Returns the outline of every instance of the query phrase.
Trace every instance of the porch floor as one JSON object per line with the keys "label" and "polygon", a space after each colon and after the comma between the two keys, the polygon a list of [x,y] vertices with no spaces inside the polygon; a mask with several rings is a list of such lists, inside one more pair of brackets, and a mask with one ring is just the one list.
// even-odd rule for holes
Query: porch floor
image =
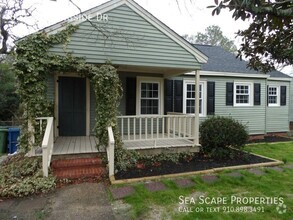
{"label": "porch floor", "polygon": [[[53,155],[79,154],[88,153],[92,153],[105,152],[105,149],[99,148],[96,147],[98,143],[96,137],[92,136],[70,136],[66,137],[57,137],[54,144]],[[160,134],[160,138],[155,140],[148,136],[149,140],[132,140],[135,138],[131,134],[130,137],[131,141],[127,140],[123,140],[124,145],[123,146],[124,148],[133,150],[138,149],[150,149],[161,148],[184,147],[188,147],[193,146],[193,142],[191,140],[183,139],[160,139],[162,134]],[[140,138],[136,134],[136,139]]]}
{"label": "porch floor", "polygon": [[95,137],[93,136],[69,136],[67,137],[58,137],[55,141],[54,146],[53,155],[75,154],[90,153],[94,153],[101,152],[97,149],[96,144],[97,146],[97,141]]}

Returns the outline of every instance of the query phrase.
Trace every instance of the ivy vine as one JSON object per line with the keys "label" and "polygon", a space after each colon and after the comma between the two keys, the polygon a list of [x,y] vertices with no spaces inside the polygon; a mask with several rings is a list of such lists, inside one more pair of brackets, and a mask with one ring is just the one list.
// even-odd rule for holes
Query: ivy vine
{"label": "ivy vine", "polygon": [[[115,140],[119,146],[121,143],[117,128],[117,123],[116,114],[122,92],[122,87],[116,70],[109,62],[99,67],[93,64],[86,63],[84,58],[76,57],[66,51],[64,55],[58,55],[54,54],[49,51],[54,45],[63,44],[65,49],[70,37],[79,27],[70,25],[65,29],[55,34],[49,35],[45,33],[39,33],[33,34],[19,41],[16,46],[14,67],[18,82],[18,92],[20,99],[24,122],[21,130],[20,145],[21,150],[26,152],[33,148],[34,144],[30,141],[32,136],[38,133],[32,134],[28,127],[29,122],[36,126],[36,117],[46,117],[53,116],[54,104],[49,101],[46,96],[47,86],[46,84],[48,75],[58,72],[76,72],[84,77],[88,77],[93,84],[97,101],[96,110],[96,124],[95,128],[97,137],[100,145],[107,145],[108,140],[107,127],[112,125],[114,132]],[[40,144],[37,140],[35,144]]]}

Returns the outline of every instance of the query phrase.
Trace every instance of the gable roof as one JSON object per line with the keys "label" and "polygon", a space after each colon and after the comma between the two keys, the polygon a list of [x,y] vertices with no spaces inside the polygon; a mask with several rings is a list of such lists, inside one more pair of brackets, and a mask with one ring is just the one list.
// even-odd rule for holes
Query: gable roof
{"label": "gable roof", "polygon": [[[167,36],[174,41],[191,54],[196,58],[199,63],[207,63],[207,56],[194,47],[186,41],[182,39],[179,35],[163,23],[142,7],[138,4],[132,0],[110,0],[110,1],[76,15],[71,17],[72,18],[76,16],[81,17],[81,15],[91,18],[96,16],[98,13],[103,14],[109,11],[122,5],[126,5],[142,17],[152,25],[157,28]],[[42,31],[49,33],[47,34],[52,34],[57,32],[65,28],[68,24],[77,25],[84,22],[82,19],[68,19],[64,20],[55,24],[45,28]]]}
{"label": "gable roof", "polygon": [[[258,72],[247,67],[247,62],[238,58],[232,53],[225,50],[221,47],[220,46],[202,45],[198,44],[194,44],[192,45],[203,53],[209,57],[207,58],[209,58],[207,63],[202,65],[202,70],[205,71],[223,72],[232,73],[258,74],[262,74],[265,75],[265,74]],[[272,77],[287,78],[291,78],[291,77],[279,71],[272,71],[267,74]]]}

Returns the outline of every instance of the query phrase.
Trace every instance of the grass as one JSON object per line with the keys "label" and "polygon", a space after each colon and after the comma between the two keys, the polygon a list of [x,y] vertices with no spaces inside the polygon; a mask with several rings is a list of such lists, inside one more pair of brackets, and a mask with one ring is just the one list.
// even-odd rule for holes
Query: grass
{"label": "grass", "polygon": [[[257,176],[244,170],[239,170],[244,176],[240,178],[226,177],[225,172],[219,173],[219,181],[210,185],[203,182],[199,175],[189,177],[197,184],[193,187],[182,189],[177,187],[172,180],[165,179],[161,181],[169,188],[166,191],[151,193],[146,190],[142,183],[133,184],[136,190],[135,194],[124,199],[128,203],[132,205],[134,218],[158,218],[162,219],[171,217],[171,219],[247,219],[290,219],[292,216],[293,198],[293,189],[292,185],[293,181],[293,170],[287,169],[280,173],[273,170],[263,169],[265,175],[261,176]],[[245,149],[251,152],[280,160],[282,160],[287,163],[293,163],[293,142],[287,143],[265,144],[257,144],[246,146]],[[240,205],[231,204],[231,196],[235,196],[239,198],[244,198],[271,197],[282,198],[287,207],[286,213],[280,215],[276,209],[276,205],[258,205],[254,203],[247,205],[240,204]],[[213,204],[209,205],[200,203],[186,205],[190,209],[185,211],[194,211],[192,212],[179,212],[179,197],[189,199],[197,193],[204,193],[204,198],[227,198],[227,205],[221,204]],[[256,212],[245,213],[229,212],[224,212],[224,210],[229,211],[238,207],[243,207],[252,206]],[[159,212],[155,210],[157,209],[161,212],[154,217],[151,213]],[[218,212],[208,212],[207,207],[211,211],[221,210]],[[213,210],[210,208],[216,208]]]}

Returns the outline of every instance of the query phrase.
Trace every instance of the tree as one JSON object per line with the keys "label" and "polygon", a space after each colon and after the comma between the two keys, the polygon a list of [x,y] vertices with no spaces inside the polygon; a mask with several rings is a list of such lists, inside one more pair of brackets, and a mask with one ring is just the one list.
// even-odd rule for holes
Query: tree
{"label": "tree", "polygon": [[183,37],[188,41],[192,43],[205,44],[207,44],[215,46],[220,46],[224,48],[226,50],[232,52],[236,52],[237,50],[233,40],[231,40],[225,36],[224,36],[222,31],[220,27],[216,25],[211,25],[213,26],[209,26],[206,28],[204,33],[199,32],[195,35],[184,35]]}
{"label": "tree", "polygon": [[279,65],[283,65],[284,66],[293,64],[293,0],[277,0],[273,1],[269,0],[225,0],[221,1],[215,0],[215,5],[209,6],[209,8],[213,8],[212,15],[219,15],[222,9],[228,9],[233,12],[232,18],[236,20],[240,19],[245,20],[249,20],[251,23],[249,27],[245,30],[237,32],[237,35],[243,38],[243,42],[239,50],[239,58],[244,57],[249,59],[248,66],[252,68],[266,73],[274,69]]}
{"label": "tree", "polygon": [[33,9],[32,7],[27,8],[23,6],[23,0],[0,0],[0,7],[1,5],[0,14],[0,44],[1,42],[0,51],[0,55],[6,54],[10,52],[11,47],[9,45],[9,41],[14,39],[15,41],[16,37],[13,33],[12,29],[16,27],[17,26],[23,25],[27,27],[31,27],[34,25],[29,24],[26,19],[32,15]]}
{"label": "tree", "polygon": [[11,66],[7,63],[1,63],[0,66],[0,116],[0,120],[12,120],[10,119],[16,115],[14,115],[18,108],[18,102],[19,104],[18,97],[15,92],[16,88],[16,79],[14,73],[11,69]]}

